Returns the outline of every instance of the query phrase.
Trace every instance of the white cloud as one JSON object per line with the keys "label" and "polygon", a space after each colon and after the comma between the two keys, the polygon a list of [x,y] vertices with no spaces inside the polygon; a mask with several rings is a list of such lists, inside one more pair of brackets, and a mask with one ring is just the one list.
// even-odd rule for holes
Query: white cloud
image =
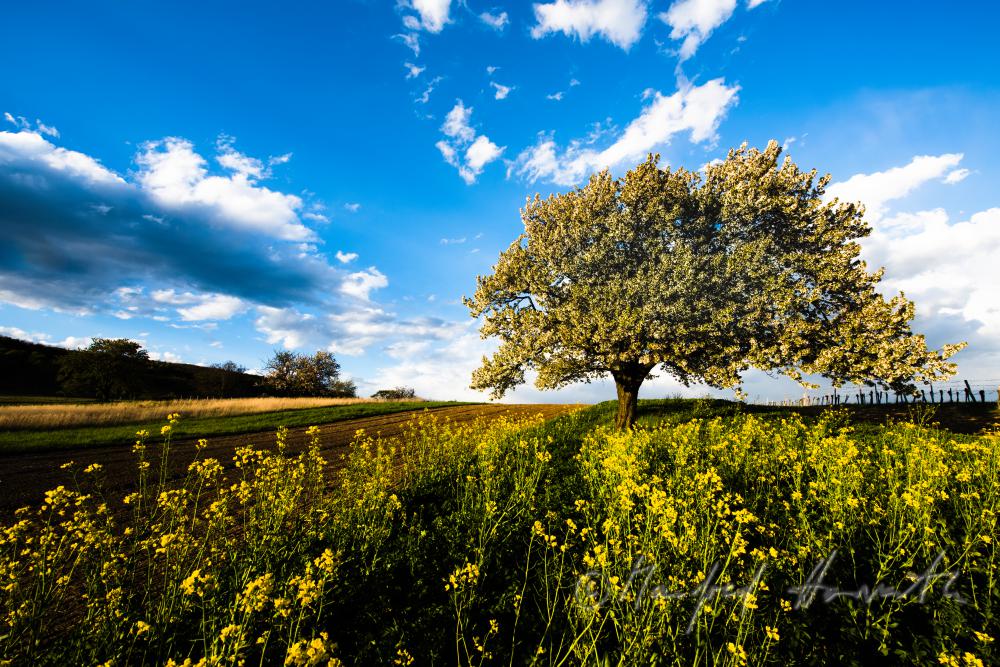
{"label": "white cloud", "polygon": [[230,295],[213,293],[197,294],[191,292],[179,293],[172,289],[163,289],[152,292],[152,300],[157,303],[175,306],[178,313],[184,321],[227,320],[245,311],[249,306],[241,299]]}
{"label": "white cloud", "polygon": [[564,91],[558,91],[558,92],[546,95],[547,99],[555,101],[561,101],[564,96]]}
{"label": "white cloud", "polygon": [[81,337],[69,336],[55,344],[58,346],[68,349],[81,349],[89,346],[92,342],[92,338],[88,337]]}
{"label": "white cloud", "polygon": [[371,303],[356,303],[333,314],[321,315],[301,312],[293,308],[258,307],[255,327],[271,345],[279,343],[288,349],[299,349],[309,346],[325,348],[329,351],[353,356],[363,354],[368,347],[379,342],[390,344],[394,341],[401,346],[410,346],[410,350],[423,340],[449,340],[459,329],[460,325],[440,319],[424,317],[412,319],[401,318]]}
{"label": "white cloud", "polygon": [[[461,100],[457,100],[455,105],[449,112],[440,130],[451,140],[444,139],[437,142],[436,146],[447,163],[457,169],[461,178],[468,184],[474,183],[487,164],[499,158],[506,148],[495,145],[486,135],[478,135],[471,125],[471,116],[473,109],[465,106]],[[465,149],[464,156],[459,153],[460,149]]]}
{"label": "white cloud", "polygon": [[217,145],[220,152],[216,157],[217,162],[225,168],[230,170],[248,180],[266,179],[270,177],[270,172],[261,160],[247,156],[235,150],[230,139],[226,137],[219,140]]}
{"label": "white cloud", "polygon": [[1000,272],[996,272],[996,260],[1000,255],[1000,208],[992,208],[975,214],[967,220],[951,224],[947,213],[942,209],[897,214],[874,222],[872,236],[862,241],[864,258],[871,266],[885,266],[884,290],[891,293],[901,290],[917,304],[918,312],[926,319],[944,319],[958,314],[965,322],[966,331],[957,330],[952,334],[958,340],[965,339],[971,332],[986,338],[1000,349],[1000,301],[995,297],[1000,291]]}
{"label": "white cloud", "polygon": [[439,242],[443,245],[448,245],[463,244],[467,242],[467,237],[462,237],[458,238],[442,238]]}
{"label": "white cloud", "polygon": [[584,42],[596,35],[600,36],[623,49],[627,50],[639,39],[647,16],[646,2],[642,0],[557,0],[553,3],[534,4],[536,23],[531,32],[532,36],[537,39],[551,32],[561,32],[568,36],[575,36]]}
{"label": "white cloud", "polygon": [[338,250],[335,255],[337,260],[345,264],[349,263],[358,258],[358,254],[353,252],[346,253],[342,251]]}
{"label": "white cloud", "polygon": [[54,146],[37,133],[24,130],[14,133],[0,131],[0,166],[19,160],[31,160],[45,165],[50,169],[84,180],[91,184],[100,185],[119,185],[125,183],[124,179],[102,165],[95,159],[82,153]]}
{"label": "white cloud", "polygon": [[420,75],[427,68],[418,66],[409,62],[405,62],[404,66],[407,70],[406,79],[414,78]]}
{"label": "white cloud", "polygon": [[944,183],[949,184],[955,184],[960,182],[966,178],[971,173],[969,169],[961,168],[952,171],[947,174],[944,180]]}
{"label": "white cloud", "polygon": [[492,66],[487,66],[486,70],[489,75],[493,75],[494,73],[500,69],[500,67],[494,66],[490,65]]}
{"label": "white cloud", "polygon": [[149,358],[155,361],[160,361],[174,363],[182,363],[183,361],[181,356],[171,351],[160,352],[158,351],[148,351]]}
{"label": "white cloud", "polygon": [[388,356],[395,359],[408,359],[427,351],[431,345],[430,341],[424,340],[419,341],[398,341],[385,347],[385,351]]}
{"label": "white cloud", "polygon": [[138,183],[164,207],[179,209],[191,205],[208,207],[217,213],[216,219],[219,223],[285,240],[311,240],[315,234],[302,224],[297,215],[303,203],[299,197],[271,190],[256,183],[256,179],[265,174],[259,168],[260,162],[231,151],[223,151],[219,161],[234,172],[231,176],[208,175],[204,158],[195,152],[190,141],[178,138],[169,138],[144,144],[135,162],[141,167],[137,177]]}
{"label": "white cloud", "polygon": [[504,100],[515,87],[504,86],[495,82],[490,82],[490,84],[495,90],[495,99],[500,100]]}
{"label": "white cloud", "polygon": [[344,209],[352,213],[355,213],[360,210],[362,204],[355,202],[349,202],[344,204]]}
{"label": "white cloud", "polygon": [[26,341],[40,343],[48,343],[50,339],[49,334],[39,333],[30,333],[18,327],[0,326],[0,335]]}
{"label": "white cloud", "polygon": [[708,38],[712,31],[730,18],[736,6],[736,0],[676,0],[667,11],[659,15],[660,20],[672,28],[670,37],[675,40],[683,39],[679,54],[680,60],[684,61],[691,57],[702,43]]}
{"label": "white cloud", "polygon": [[430,81],[422,93],[415,99],[419,103],[424,104],[428,103],[431,95],[433,91],[443,78],[439,76]]}
{"label": "white cloud", "polygon": [[415,57],[419,57],[420,51],[419,36],[414,33],[406,33],[402,34],[397,34],[392,37],[400,41],[408,48],[412,51]]}
{"label": "white cloud", "polygon": [[651,96],[651,101],[610,146],[602,150],[591,148],[579,140],[571,142],[568,148],[560,150],[551,137],[542,137],[536,145],[522,152],[510,169],[529,181],[547,180],[560,185],[575,185],[595,171],[641,160],[648,154],[669,143],[675,134],[688,131],[692,143],[711,142],[715,140],[718,126],[728,111],[737,101],[738,86],[727,86],[722,78],[709,81],[700,86],[687,86],[667,97],[656,91]]}
{"label": "white cloud", "polygon": [[56,127],[47,125],[40,120],[36,119],[33,129],[32,123],[22,116],[15,116],[8,112],[4,112],[3,116],[6,121],[14,125],[17,129],[38,134],[44,134],[58,139],[61,135]]}
{"label": "white cloud", "polygon": [[370,292],[376,289],[387,287],[389,283],[387,277],[379,271],[376,267],[372,266],[364,270],[349,274],[344,278],[340,288],[342,293],[367,301],[370,299]]}
{"label": "white cloud", "polygon": [[478,16],[482,22],[494,29],[501,32],[509,23],[509,18],[507,12],[503,11],[498,14],[489,12],[483,12]]}
{"label": "white cloud", "polygon": [[471,141],[475,136],[475,131],[470,125],[472,108],[466,108],[461,100],[457,100],[455,106],[449,111],[440,130],[447,136],[463,141]]}
{"label": "white cloud", "polygon": [[58,129],[53,126],[46,125],[41,121],[36,119],[36,128],[39,133],[58,138],[60,135]]}
{"label": "white cloud", "polygon": [[480,174],[484,166],[490,162],[499,158],[503,150],[485,136],[479,135],[468,148],[466,152],[466,164],[470,172],[474,175]]}
{"label": "white cloud", "polygon": [[[419,14],[419,24],[412,21],[413,17],[405,17],[404,21],[409,29],[422,28],[428,32],[437,33],[441,31],[446,24],[450,22],[449,17],[451,0],[412,0],[411,8]],[[406,18],[412,19],[406,23]]]}
{"label": "white cloud", "polygon": [[932,180],[947,178],[946,174],[952,171],[963,158],[963,154],[956,153],[936,156],[915,156],[907,165],[869,174],[857,174],[845,181],[832,184],[827,188],[825,197],[828,201],[837,198],[843,202],[862,202],[866,208],[866,215],[869,221],[876,221],[886,214],[888,202],[903,198],[921,185]]}
{"label": "white cloud", "polygon": [[748,0],[747,5],[747,9],[753,9],[761,5],[769,0]]}

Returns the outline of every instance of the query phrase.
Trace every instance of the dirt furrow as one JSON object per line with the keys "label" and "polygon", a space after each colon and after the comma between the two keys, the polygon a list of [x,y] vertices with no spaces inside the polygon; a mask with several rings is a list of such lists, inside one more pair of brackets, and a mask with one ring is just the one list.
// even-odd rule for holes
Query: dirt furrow
{"label": "dirt furrow", "polygon": [[[38,504],[45,491],[61,484],[72,485],[74,477],[59,466],[72,460],[79,470],[92,463],[101,463],[104,489],[112,497],[128,493],[136,483],[136,460],[130,446],[122,445],[30,453],[0,454],[0,520],[9,519],[18,507]],[[332,467],[337,467],[359,428],[370,434],[390,437],[400,434],[408,422],[424,412],[411,411],[319,425],[321,450]],[[534,404],[530,405],[479,405],[439,408],[428,411],[440,419],[448,419],[456,423],[465,423],[479,418],[494,419],[504,416],[519,417],[541,414],[547,419],[568,413],[582,406],[572,405]],[[275,432],[269,432],[211,437],[201,456],[216,458],[228,468],[232,466],[232,456],[237,447],[249,445],[259,448],[274,448]],[[196,452],[196,439],[171,442],[169,474],[172,478],[183,477]],[[299,451],[307,444],[306,428],[289,429],[287,441],[290,451]],[[153,456],[159,449],[159,443],[151,437],[147,449]]]}

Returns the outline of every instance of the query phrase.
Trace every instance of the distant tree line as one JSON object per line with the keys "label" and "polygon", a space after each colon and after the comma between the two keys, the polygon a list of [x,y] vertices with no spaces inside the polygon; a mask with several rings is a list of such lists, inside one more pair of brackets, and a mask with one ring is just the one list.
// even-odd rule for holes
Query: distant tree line
{"label": "distant tree line", "polygon": [[182,397],[245,397],[270,395],[356,397],[356,385],[351,381],[341,377],[339,364],[331,353],[322,351],[310,356],[277,350],[266,364],[264,376],[249,374],[245,366],[229,361],[206,366],[154,361],[139,343],[126,339],[96,339],[84,350],[69,350],[0,336],[0,395],[61,395],[102,400],[159,399]]}

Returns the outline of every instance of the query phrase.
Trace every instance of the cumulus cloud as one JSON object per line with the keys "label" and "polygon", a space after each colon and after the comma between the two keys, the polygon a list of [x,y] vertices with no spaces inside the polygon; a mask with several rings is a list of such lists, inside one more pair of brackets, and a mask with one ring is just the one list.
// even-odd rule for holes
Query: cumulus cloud
{"label": "cumulus cloud", "polygon": [[18,327],[0,326],[0,335],[26,341],[40,343],[49,343],[51,336],[40,332],[30,333]]}
{"label": "cumulus cloud", "polygon": [[932,346],[968,340],[970,346],[957,357],[960,367],[971,378],[995,377],[1000,370],[1000,302],[995,298],[1000,289],[1000,276],[995,269],[996,257],[1000,256],[1000,208],[990,208],[954,222],[943,208],[914,211],[890,212],[889,202],[904,203],[907,196],[923,185],[936,181],[947,183],[962,158],[958,153],[935,156],[916,156],[906,165],[868,174],[857,174],[828,188],[827,199],[836,197],[843,201],[860,201],[867,206],[866,217],[872,226],[872,234],[861,241],[863,259],[872,267],[885,267],[881,289],[887,296],[903,291],[916,305],[915,330],[925,334]]}
{"label": "cumulus cloud", "polygon": [[683,40],[679,53],[680,60],[684,61],[694,55],[700,45],[707,39],[714,29],[726,22],[734,12],[737,0],[676,0],[666,12],[660,14],[658,18],[671,27],[670,37],[675,40]]}
{"label": "cumulus cloud", "polygon": [[654,91],[649,94],[650,101],[637,118],[631,121],[612,144],[600,151],[582,140],[572,141],[566,149],[559,148],[551,136],[542,136],[536,145],[523,151],[511,166],[511,171],[531,182],[545,180],[561,185],[575,185],[595,171],[641,160],[649,153],[669,144],[675,134],[687,132],[692,143],[713,142],[717,137],[717,128],[728,111],[737,101],[738,86],[727,86],[722,78],[709,81],[699,86],[687,85],[668,97]]}
{"label": "cumulus cloud", "polygon": [[919,314],[942,334],[945,343],[963,340],[975,333],[996,350],[1000,350],[1000,304],[996,297],[1000,290],[1000,274],[996,270],[996,258],[1000,256],[1000,207],[974,213],[968,219],[953,223],[943,209],[896,214],[879,220],[874,226],[872,235],[863,241],[863,258],[872,265],[885,267],[884,289],[890,293],[902,291],[917,303]]}
{"label": "cumulus cloud", "polygon": [[531,31],[532,36],[537,39],[553,32],[561,32],[568,36],[574,36],[586,43],[592,36],[599,36],[627,51],[639,39],[647,17],[647,8],[645,0],[556,0],[555,2],[534,4],[536,24]]}
{"label": "cumulus cloud", "polygon": [[221,165],[233,173],[226,175],[208,174],[205,158],[195,152],[192,142],[172,137],[163,140],[145,143],[135,159],[140,168],[136,178],[145,192],[151,195],[164,208],[175,211],[196,205],[212,212],[215,223],[263,234],[283,240],[312,240],[315,234],[302,223],[298,213],[304,203],[298,196],[275,191],[261,185],[257,181],[270,176],[262,162],[239,153],[228,144],[223,144],[217,159]]}
{"label": "cumulus cloud", "polygon": [[457,100],[455,106],[449,111],[440,129],[446,138],[437,142],[436,146],[447,163],[457,169],[460,176],[468,185],[474,183],[486,165],[500,157],[506,148],[495,145],[486,135],[478,135],[471,123],[472,107],[466,107],[461,100]]}
{"label": "cumulus cloud", "polygon": [[338,250],[335,255],[336,259],[340,262],[346,264],[351,262],[356,259],[357,259],[358,255],[357,253],[351,252],[346,253],[342,251]]}
{"label": "cumulus cloud", "polygon": [[341,284],[340,291],[343,293],[366,301],[370,300],[370,292],[374,290],[383,288],[388,286],[388,278],[373,266],[367,269],[349,274],[344,279]]}
{"label": "cumulus cloud", "polygon": [[221,150],[217,161],[225,173],[210,173],[207,160],[196,152],[190,142],[175,138],[143,145],[136,159],[138,167],[127,181],[91,156],[54,145],[36,132],[21,131],[0,133],[0,225],[6,234],[0,252],[0,300],[27,308],[55,308],[72,312],[143,313],[148,303],[123,303],[115,291],[124,284],[149,284],[158,288],[221,296],[201,306],[189,304],[188,317],[215,317],[237,307],[236,300],[270,303],[314,302],[323,298],[325,286],[341,278],[314,246],[306,242],[315,236],[300,218],[301,199],[260,185],[266,162],[240,155],[231,147]]}
{"label": "cumulus cloud", "polygon": [[451,0],[411,0],[410,7],[417,12],[417,16],[408,15],[404,17],[404,25],[411,30],[422,29],[432,33],[439,33],[449,21]]}
{"label": "cumulus cloud", "polygon": [[857,174],[844,181],[830,185],[826,191],[826,199],[863,203],[866,208],[866,215],[869,221],[876,221],[885,215],[889,202],[903,198],[920,186],[930,181],[942,179],[946,182],[950,175],[963,158],[961,152],[936,156],[924,155],[914,157],[907,165],[869,174]]}

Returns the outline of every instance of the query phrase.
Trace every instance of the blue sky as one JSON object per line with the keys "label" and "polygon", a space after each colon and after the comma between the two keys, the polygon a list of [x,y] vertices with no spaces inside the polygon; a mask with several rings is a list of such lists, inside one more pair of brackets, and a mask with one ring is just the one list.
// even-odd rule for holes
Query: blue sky
{"label": "blue sky", "polygon": [[[460,300],[521,230],[518,210],[527,196],[567,190],[604,166],[619,174],[652,150],[674,165],[696,169],[742,143],[783,142],[799,165],[832,173],[837,196],[865,201],[875,233],[865,244],[866,259],[886,268],[886,293],[902,290],[919,305],[917,326],[934,345],[968,339],[970,347],[958,357],[963,377],[989,384],[1000,375],[1000,283],[993,265],[1000,255],[999,60],[990,34],[1000,12],[992,3],[837,3],[834,7],[787,0],[558,0],[536,3],[343,0],[335,3],[175,2],[16,3],[5,8],[0,30],[0,224],[6,241],[0,251],[0,333],[74,347],[94,336],[139,338],[156,357],[204,364],[231,359],[257,369],[274,349],[331,349],[364,392],[404,383],[433,398],[472,397],[468,375],[492,344],[482,341]],[[614,396],[606,382],[542,393],[528,386],[508,399],[526,401],[600,400]],[[800,395],[794,384],[753,374],[746,378],[750,395],[773,398]],[[682,390],[667,377],[645,386],[646,397]]]}

